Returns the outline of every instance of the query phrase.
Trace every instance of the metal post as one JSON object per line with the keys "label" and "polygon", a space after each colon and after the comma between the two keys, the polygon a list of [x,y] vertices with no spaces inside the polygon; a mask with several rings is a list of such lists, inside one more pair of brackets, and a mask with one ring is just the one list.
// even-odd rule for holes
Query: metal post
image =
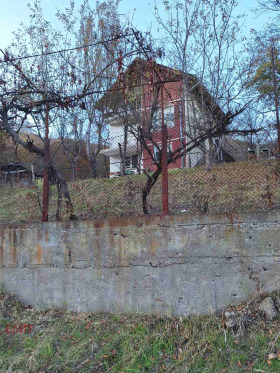
{"label": "metal post", "polygon": [[[184,134],[184,116],[185,118],[184,111],[184,101],[182,100],[180,100],[179,106],[180,110],[180,114],[179,112],[180,118],[180,139],[182,150],[183,150],[185,145]],[[181,158],[181,167],[182,169],[186,168],[186,154],[184,154]],[[174,119],[175,121],[175,118]]]}
{"label": "metal post", "polygon": [[45,133],[44,154],[44,163],[43,184],[43,209],[42,220],[43,222],[47,222],[48,220],[49,204],[49,175],[48,168],[50,160],[50,150],[49,129],[49,104],[47,100],[46,105],[46,114]]}
{"label": "metal post", "polygon": [[32,162],[31,166],[32,180],[32,184],[35,185],[35,172],[34,165]]}
{"label": "metal post", "polygon": [[279,115],[278,98],[276,81],[275,64],[274,57],[275,59],[274,52],[274,47],[271,47],[271,55],[272,69],[273,81],[274,93],[275,101],[276,119],[277,128],[278,144],[278,159],[280,156],[280,124]]}
{"label": "metal post", "polygon": [[162,124],[162,157],[161,161],[162,165],[162,211],[163,215],[168,215],[168,209],[169,211],[168,202],[168,172],[167,151],[167,137],[168,135],[167,126],[164,122],[164,112],[163,91],[163,82],[161,85],[161,102]]}

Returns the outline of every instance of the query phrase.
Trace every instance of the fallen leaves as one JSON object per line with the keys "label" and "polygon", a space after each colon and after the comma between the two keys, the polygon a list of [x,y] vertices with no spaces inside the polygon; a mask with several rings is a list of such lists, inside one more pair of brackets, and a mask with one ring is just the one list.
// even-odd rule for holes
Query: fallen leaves
{"label": "fallen leaves", "polygon": [[271,353],[268,355],[268,359],[269,361],[271,360],[275,360],[275,359],[280,361],[280,352],[276,352],[278,353]]}

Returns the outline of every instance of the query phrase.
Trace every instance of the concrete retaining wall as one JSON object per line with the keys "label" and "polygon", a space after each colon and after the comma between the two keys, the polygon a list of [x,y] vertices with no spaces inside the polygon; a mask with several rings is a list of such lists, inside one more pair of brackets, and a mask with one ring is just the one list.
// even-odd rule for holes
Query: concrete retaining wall
{"label": "concrete retaining wall", "polygon": [[219,310],[230,304],[260,293],[280,289],[280,213],[270,214],[244,215],[213,215],[124,218],[99,221],[86,221],[12,225],[0,225],[0,282],[2,290],[13,293],[25,303],[45,307],[59,307],[80,311],[98,311],[156,313],[183,315],[194,313],[201,314]]}

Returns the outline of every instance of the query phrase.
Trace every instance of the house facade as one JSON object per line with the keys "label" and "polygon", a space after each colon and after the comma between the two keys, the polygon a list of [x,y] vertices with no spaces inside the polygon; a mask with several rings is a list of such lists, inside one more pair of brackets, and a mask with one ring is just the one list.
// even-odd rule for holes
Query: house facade
{"label": "house facade", "polygon": [[[195,95],[187,96],[183,94],[183,77],[181,72],[158,64],[152,66],[146,61],[136,58],[123,75],[121,84],[119,80],[103,100],[102,105],[107,107],[107,121],[109,129],[109,140],[107,144],[107,149],[101,150],[102,154],[110,157],[110,177],[120,176],[123,162],[125,166],[125,174],[133,174],[154,171],[156,167],[156,162],[159,158],[162,141],[162,121],[161,114],[163,105],[164,115],[164,122],[167,126],[168,138],[168,152],[173,152],[181,147],[185,147],[192,138],[196,137],[199,126],[201,113],[198,100],[196,100]],[[197,147],[168,165],[168,169],[192,168],[203,164],[205,160],[205,151],[211,150],[217,160],[222,161],[223,155],[220,138],[214,138]],[[147,141],[148,149],[141,147],[138,134],[139,127],[147,129]],[[164,82],[161,86],[162,92],[155,92],[153,85],[157,78]],[[138,79],[132,79],[133,74],[138,74]],[[127,77],[126,86],[124,87],[125,76]]]}

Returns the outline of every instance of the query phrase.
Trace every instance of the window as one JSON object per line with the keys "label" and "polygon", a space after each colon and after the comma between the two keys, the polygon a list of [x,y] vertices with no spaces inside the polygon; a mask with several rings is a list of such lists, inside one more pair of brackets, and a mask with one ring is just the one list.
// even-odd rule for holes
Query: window
{"label": "window", "polygon": [[[160,161],[160,153],[157,147],[154,145],[153,149],[153,153],[155,161],[159,163]],[[172,152],[172,145],[173,144],[169,143],[167,145],[167,159],[169,158]],[[161,144],[160,147],[161,149]]]}
{"label": "window", "polygon": [[132,168],[134,169],[138,167],[138,155],[131,155],[133,156],[129,156],[125,157],[125,167],[128,168]]}
{"label": "window", "polygon": [[153,152],[155,162],[153,163],[158,162],[159,164],[160,160],[160,153],[157,147],[154,145]]}
{"label": "window", "polygon": [[[167,127],[171,128],[175,126],[174,113],[174,106],[172,106],[164,108],[164,117],[165,123],[167,126]],[[161,118],[162,118],[161,114],[161,110],[160,108],[154,113],[153,122],[153,129],[154,131],[158,131],[161,129],[162,123]]]}
{"label": "window", "polygon": [[158,131],[160,130],[162,125],[161,120],[161,113],[157,110],[154,114],[152,128],[154,131]]}
{"label": "window", "polygon": [[168,158],[171,156],[172,152],[172,144],[170,143],[168,143],[167,148],[167,154]]}
{"label": "window", "polygon": [[170,106],[172,107],[165,108],[164,111],[165,122],[168,127],[171,128],[169,127],[173,127],[175,126],[174,117],[174,106]]}
{"label": "window", "polygon": [[138,166],[138,155],[132,155],[131,160],[132,169],[133,168],[137,168]]}
{"label": "window", "polygon": [[125,157],[125,165],[126,169],[128,167],[130,167],[130,157]]}

